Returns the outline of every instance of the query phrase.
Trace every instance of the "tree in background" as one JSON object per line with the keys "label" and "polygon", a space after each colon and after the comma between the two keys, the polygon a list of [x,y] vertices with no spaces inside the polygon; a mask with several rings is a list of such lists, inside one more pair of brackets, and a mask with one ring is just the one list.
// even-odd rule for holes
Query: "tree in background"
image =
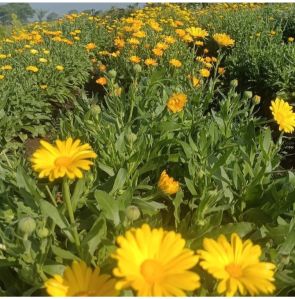
{"label": "tree in background", "polygon": [[41,22],[45,16],[48,12],[48,11],[40,9],[41,10],[36,10],[35,13],[37,18],[39,22]]}
{"label": "tree in background", "polygon": [[8,3],[10,4],[1,5],[0,8],[0,23],[5,25],[10,24],[11,24],[12,20],[12,14],[14,14],[18,17],[16,18],[23,23],[27,23],[29,19],[34,17],[35,12],[30,5],[31,4],[25,3]]}
{"label": "tree in background", "polygon": [[59,18],[59,15],[57,13],[53,12],[52,12],[48,14],[46,18],[48,22],[49,21],[53,21]]}

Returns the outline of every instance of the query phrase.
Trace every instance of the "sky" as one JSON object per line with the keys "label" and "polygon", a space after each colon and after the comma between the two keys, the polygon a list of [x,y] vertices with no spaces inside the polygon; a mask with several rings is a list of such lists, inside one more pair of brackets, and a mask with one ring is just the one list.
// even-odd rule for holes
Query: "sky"
{"label": "sky", "polygon": [[[62,15],[66,13],[71,10],[76,10],[80,11],[88,9],[102,10],[106,10],[111,8],[112,6],[120,8],[125,8],[129,5],[135,3],[106,3],[108,2],[102,3],[87,3],[87,0],[86,3],[45,3],[47,2],[39,3],[29,3],[33,9],[38,10],[43,9],[41,10],[45,10],[49,12],[55,12],[59,14],[60,15]],[[7,3],[3,3],[0,0],[1,4],[5,4]]]}

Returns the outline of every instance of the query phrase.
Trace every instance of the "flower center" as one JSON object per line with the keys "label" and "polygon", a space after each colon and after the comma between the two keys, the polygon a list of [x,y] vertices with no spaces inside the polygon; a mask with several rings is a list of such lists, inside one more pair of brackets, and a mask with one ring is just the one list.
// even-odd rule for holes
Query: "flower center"
{"label": "flower center", "polygon": [[72,296],[83,297],[91,297],[99,295],[97,293],[97,292],[89,290],[84,290],[86,291],[80,291],[72,295]]}
{"label": "flower center", "polygon": [[230,276],[234,278],[238,278],[242,276],[243,273],[242,272],[241,266],[233,263],[230,264],[225,267],[225,269],[229,274]]}
{"label": "flower center", "polygon": [[61,156],[63,157],[60,157],[54,160],[56,161],[54,162],[56,166],[61,167],[66,167],[70,165],[72,161],[71,162],[71,158],[65,156]]}
{"label": "flower center", "polygon": [[158,282],[161,280],[163,272],[163,268],[161,264],[157,261],[152,259],[146,259],[141,265],[140,269],[141,273],[147,282],[152,283]]}

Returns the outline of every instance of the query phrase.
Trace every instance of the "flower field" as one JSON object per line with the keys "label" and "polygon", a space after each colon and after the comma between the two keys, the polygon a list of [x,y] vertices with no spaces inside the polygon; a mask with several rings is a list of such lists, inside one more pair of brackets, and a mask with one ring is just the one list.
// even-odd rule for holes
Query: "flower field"
{"label": "flower field", "polygon": [[0,44],[0,296],[241,296],[248,295],[295,296],[295,173],[294,144],[295,112],[293,106],[295,98],[295,6],[291,4],[249,4],[149,4],[117,16],[108,13],[94,16],[84,13],[67,15],[57,21],[33,23],[13,28],[4,35]]}

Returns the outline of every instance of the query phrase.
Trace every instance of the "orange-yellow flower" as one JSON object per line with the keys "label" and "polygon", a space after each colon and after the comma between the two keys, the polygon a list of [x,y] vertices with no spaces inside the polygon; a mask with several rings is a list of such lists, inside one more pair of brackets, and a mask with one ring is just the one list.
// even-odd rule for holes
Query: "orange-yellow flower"
{"label": "orange-yellow flower", "polygon": [[145,61],[145,64],[148,66],[157,66],[158,64],[155,59],[149,58],[148,57]]}
{"label": "orange-yellow flower", "polygon": [[210,76],[210,71],[207,69],[200,69],[199,73],[200,73],[201,76],[206,78]]}
{"label": "orange-yellow flower", "polygon": [[85,47],[87,51],[90,51],[96,48],[96,47],[95,43],[88,43]]}
{"label": "orange-yellow flower", "polygon": [[35,66],[28,66],[27,65],[26,70],[34,73],[36,73],[40,70]]}
{"label": "orange-yellow flower", "polygon": [[167,106],[167,107],[171,112],[176,113],[182,111],[187,101],[187,97],[185,94],[181,93],[175,93],[168,99]]}
{"label": "orange-yellow flower", "polygon": [[171,65],[177,68],[181,67],[182,65],[181,61],[180,61],[176,59],[171,59],[169,62]]}
{"label": "orange-yellow flower", "polygon": [[235,40],[231,39],[230,36],[224,33],[218,34],[220,33],[217,33],[213,35],[213,38],[219,46],[224,47],[230,47],[234,46],[235,42]]}
{"label": "orange-yellow flower", "polygon": [[132,56],[128,59],[133,63],[139,63],[141,61],[140,57],[136,56]]}
{"label": "orange-yellow flower", "polygon": [[105,77],[101,77],[97,79],[96,82],[97,84],[102,85],[102,86],[107,84],[107,79]]}

